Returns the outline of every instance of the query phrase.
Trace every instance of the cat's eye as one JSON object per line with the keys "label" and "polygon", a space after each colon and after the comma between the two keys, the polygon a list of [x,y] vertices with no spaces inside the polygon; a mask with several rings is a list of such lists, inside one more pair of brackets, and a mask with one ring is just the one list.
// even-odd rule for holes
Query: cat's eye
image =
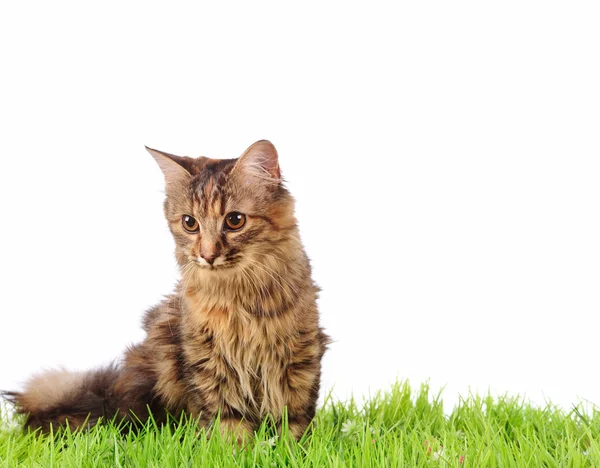
{"label": "cat's eye", "polygon": [[190,233],[197,233],[199,230],[199,224],[197,220],[191,216],[185,214],[182,218],[182,224],[185,230]]}
{"label": "cat's eye", "polygon": [[224,228],[226,230],[233,231],[241,229],[244,225],[246,221],[246,217],[244,214],[237,212],[233,212],[226,215],[225,219]]}

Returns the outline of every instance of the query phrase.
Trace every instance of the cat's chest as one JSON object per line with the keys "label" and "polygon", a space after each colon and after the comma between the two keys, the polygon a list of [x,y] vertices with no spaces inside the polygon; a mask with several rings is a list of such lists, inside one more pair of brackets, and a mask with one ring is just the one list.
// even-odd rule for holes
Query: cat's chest
{"label": "cat's chest", "polygon": [[203,333],[211,335],[209,357],[215,376],[220,381],[219,390],[221,404],[230,406],[242,412],[250,411],[258,416],[280,413],[287,402],[286,390],[283,385],[286,369],[294,352],[291,338],[292,326],[279,318],[267,317],[250,317],[244,310],[218,309],[202,310],[197,317],[197,324],[202,328]]}

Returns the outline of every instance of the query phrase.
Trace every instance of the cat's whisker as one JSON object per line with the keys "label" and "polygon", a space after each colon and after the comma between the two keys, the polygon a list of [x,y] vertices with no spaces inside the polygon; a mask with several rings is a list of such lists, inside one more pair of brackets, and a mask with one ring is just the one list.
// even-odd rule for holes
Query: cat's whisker
{"label": "cat's whisker", "polygon": [[183,285],[182,286],[182,291],[179,302],[179,306],[180,310],[184,310],[184,305],[183,301],[186,294],[187,287],[194,277],[195,270],[195,266],[193,262],[189,262],[189,263],[185,265],[181,272],[182,274]]}
{"label": "cat's whisker", "polygon": [[252,290],[256,291],[257,297],[259,294],[259,292],[256,286],[252,280],[248,276],[247,272],[242,268],[240,268],[240,272],[243,276],[243,281],[245,285],[246,285]]}
{"label": "cat's whisker", "polygon": [[257,294],[257,295],[261,301],[265,301],[262,293],[262,288],[259,287],[257,283],[254,279],[256,276],[253,277],[252,273],[244,267],[241,267],[241,270],[246,278],[250,281]]}
{"label": "cat's whisker", "polygon": [[[293,285],[286,281],[284,276],[278,271],[272,267],[271,267],[265,263],[260,263],[266,268],[267,268],[282,279],[284,281],[285,281],[294,292],[298,292],[297,288]],[[284,265],[290,262],[289,258],[287,261],[282,258],[277,256],[276,254],[272,254],[272,257],[277,259],[282,263],[280,264]]]}
{"label": "cat's whisker", "polygon": [[[290,301],[291,302],[293,302],[293,299],[287,289],[281,281],[277,280],[277,278],[266,269],[265,270],[265,265],[260,263],[259,262],[250,260],[252,262],[253,266],[257,267],[270,276],[275,283],[276,284],[281,287],[282,290],[286,295]],[[290,285],[286,280],[282,280],[285,281],[286,285],[293,290]]]}
{"label": "cat's whisker", "polygon": [[[267,294],[269,288],[268,287],[267,283],[258,275],[254,274],[254,278],[256,278],[261,284],[262,285],[261,290],[261,300],[262,300],[266,299],[265,295]],[[248,267],[248,274],[253,275],[252,269]]]}
{"label": "cat's whisker", "polygon": [[[297,294],[298,293],[298,289],[293,285],[286,280],[286,279],[282,274],[271,267],[269,267],[266,263],[262,262],[254,261],[262,267],[275,274],[293,291]],[[281,261],[285,263],[282,258]]]}
{"label": "cat's whisker", "polygon": [[276,251],[272,251],[274,250],[269,251],[267,255],[272,258],[276,259],[280,261],[282,265],[287,265],[294,260],[288,256],[290,255],[286,255],[286,258],[285,258],[277,254],[281,251],[278,248]]}
{"label": "cat's whisker", "polygon": [[256,289],[255,288],[252,283],[251,284],[243,267],[240,267],[238,270],[241,276],[242,276],[240,279],[244,285],[248,284],[248,285],[254,289]]}

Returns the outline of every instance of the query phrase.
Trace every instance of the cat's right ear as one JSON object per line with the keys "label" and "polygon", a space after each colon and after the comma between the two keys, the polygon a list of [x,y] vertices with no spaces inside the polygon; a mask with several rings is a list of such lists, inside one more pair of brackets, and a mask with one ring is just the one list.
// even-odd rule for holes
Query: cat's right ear
{"label": "cat's right ear", "polygon": [[162,152],[158,150],[150,148],[146,146],[146,150],[150,153],[157,163],[163,173],[165,179],[167,190],[182,185],[190,179],[191,175],[183,166],[180,162],[181,158],[177,156]]}

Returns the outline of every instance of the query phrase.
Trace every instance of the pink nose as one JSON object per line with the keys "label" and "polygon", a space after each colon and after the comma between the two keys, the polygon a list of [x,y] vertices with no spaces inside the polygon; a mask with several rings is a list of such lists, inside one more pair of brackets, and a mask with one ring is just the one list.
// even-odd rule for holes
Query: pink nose
{"label": "pink nose", "polygon": [[213,264],[215,259],[219,256],[219,252],[215,251],[206,252],[200,251],[200,255],[205,261],[211,265]]}

